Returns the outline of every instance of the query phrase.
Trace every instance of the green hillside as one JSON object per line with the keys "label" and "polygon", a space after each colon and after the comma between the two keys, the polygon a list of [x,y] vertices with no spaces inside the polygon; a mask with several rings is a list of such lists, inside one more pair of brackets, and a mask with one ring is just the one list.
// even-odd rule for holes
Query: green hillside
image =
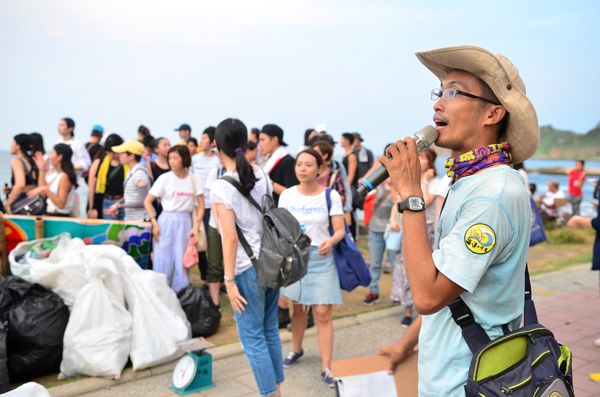
{"label": "green hillside", "polygon": [[596,127],[585,134],[578,134],[571,131],[554,129],[552,126],[544,126],[540,127],[541,137],[540,145],[537,150],[534,157],[544,159],[575,159],[600,160],[600,122]]}

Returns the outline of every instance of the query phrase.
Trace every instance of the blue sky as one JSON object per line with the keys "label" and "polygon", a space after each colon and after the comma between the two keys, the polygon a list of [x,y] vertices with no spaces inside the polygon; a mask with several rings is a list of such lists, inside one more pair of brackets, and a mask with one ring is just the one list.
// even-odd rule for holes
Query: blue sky
{"label": "blue sky", "polygon": [[379,151],[383,145],[431,123],[432,107],[428,92],[440,83],[418,61],[413,52],[451,45],[474,44],[508,56],[519,69],[542,125],[550,124],[558,128],[586,132],[600,122],[597,93],[600,82],[600,24],[600,3],[593,1],[514,1],[498,2],[464,1],[447,2],[287,0],[229,1],[138,0],[130,1],[21,0],[0,1],[0,149],[7,149],[13,134],[38,130],[46,136],[47,147],[57,139],[56,124],[61,117],[70,116],[77,122],[76,137],[85,141],[93,124],[100,123],[109,131],[133,138],[139,124],[147,125],[155,136],[176,137],[173,128],[184,122],[191,124],[195,134],[229,116],[241,118],[248,127],[277,122],[285,130],[285,138],[294,149],[300,144],[304,129],[323,122],[335,137],[346,131],[361,131],[367,146]]}

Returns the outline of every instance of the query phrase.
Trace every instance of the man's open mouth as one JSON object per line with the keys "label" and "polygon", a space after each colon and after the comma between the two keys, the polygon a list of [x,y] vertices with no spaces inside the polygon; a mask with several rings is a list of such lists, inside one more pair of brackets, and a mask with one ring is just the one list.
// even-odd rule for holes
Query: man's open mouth
{"label": "man's open mouth", "polygon": [[436,129],[440,130],[439,129],[447,126],[448,124],[448,122],[440,118],[436,117],[434,117],[433,121],[434,121]]}

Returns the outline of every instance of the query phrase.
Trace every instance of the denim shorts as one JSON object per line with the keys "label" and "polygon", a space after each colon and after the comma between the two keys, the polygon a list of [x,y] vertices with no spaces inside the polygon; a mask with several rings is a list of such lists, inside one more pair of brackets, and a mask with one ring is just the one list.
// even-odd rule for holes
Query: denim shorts
{"label": "denim shorts", "polygon": [[306,305],[329,304],[341,304],[343,303],[338,275],[334,257],[331,252],[325,256],[319,255],[317,246],[311,246],[308,268],[307,274],[299,281],[287,287],[281,289],[281,294],[298,303]]}

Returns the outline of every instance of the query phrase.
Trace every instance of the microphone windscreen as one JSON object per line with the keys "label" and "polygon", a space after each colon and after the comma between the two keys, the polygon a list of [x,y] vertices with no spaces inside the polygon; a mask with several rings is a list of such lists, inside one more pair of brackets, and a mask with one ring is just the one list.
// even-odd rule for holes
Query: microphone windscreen
{"label": "microphone windscreen", "polygon": [[427,125],[415,133],[414,136],[417,143],[417,152],[420,152],[430,147],[437,139],[439,135],[438,131],[431,125]]}

